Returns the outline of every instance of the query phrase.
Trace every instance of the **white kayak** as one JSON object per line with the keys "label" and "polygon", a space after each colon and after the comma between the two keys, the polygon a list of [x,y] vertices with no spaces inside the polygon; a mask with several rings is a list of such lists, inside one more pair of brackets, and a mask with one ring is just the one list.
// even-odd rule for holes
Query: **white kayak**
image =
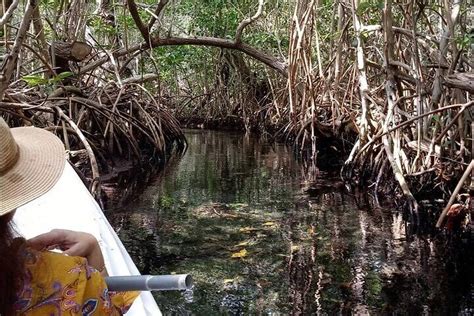
{"label": "white kayak", "polygon": [[[112,227],[105,217],[101,209],[71,166],[66,163],[62,176],[52,189],[42,196],[17,209],[14,220],[18,232],[28,239],[56,228],[67,229],[87,232],[92,234],[97,238],[103,254],[107,270],[110,276],[125,275],[136,275],[140,274],[136,266]],[[126,315],[131,316],[158,316],[162,314],[150,292],[142,292]]]}

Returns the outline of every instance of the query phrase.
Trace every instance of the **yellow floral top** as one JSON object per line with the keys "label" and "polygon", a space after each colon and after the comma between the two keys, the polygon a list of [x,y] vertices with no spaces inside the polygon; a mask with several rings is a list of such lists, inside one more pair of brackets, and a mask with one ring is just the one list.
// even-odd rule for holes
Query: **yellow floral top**
{"label": "yellow floral top", "polygon": [[87,259],[80,257],[69,256],[47,251],[38,251],[27,249],[23,252],[26,271],[22,288],[18,294],[18,299],[14,307],[18,315],[36,316],[88,315],[121,315],[127,311],[140,292],[109,292],[103,278],[99,272],[87,265]]}

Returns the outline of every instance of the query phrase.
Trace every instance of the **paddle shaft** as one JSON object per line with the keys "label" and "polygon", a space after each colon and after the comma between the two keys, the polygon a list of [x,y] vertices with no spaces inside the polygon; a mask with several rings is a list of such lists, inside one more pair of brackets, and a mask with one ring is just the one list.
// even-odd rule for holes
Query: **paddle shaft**
{"label": "paddle shaft", "polygon": [[179,275],[160,275],[156,276],[150,275],[118,276],[105,277],[105,279],[107,286],[110,291],[158,291],[181,290],[191,289],[193,283],[191,275],[185,274],[181,274]]}

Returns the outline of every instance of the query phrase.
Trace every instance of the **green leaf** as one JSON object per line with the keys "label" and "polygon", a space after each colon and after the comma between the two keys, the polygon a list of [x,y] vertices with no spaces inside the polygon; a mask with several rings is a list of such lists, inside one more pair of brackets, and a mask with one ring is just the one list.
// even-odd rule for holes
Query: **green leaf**
{"label": "green leaf", "polygon": [[48,80],[48,83],[52,84],[57,83],[66,78],[70,77],[74,75],[72,72],[63,72]]}
{"label": "green leaf", "polygon": [[48,82],[48,80],[38,75],[26,75],[28,76],[23,76],[21,79],[25,81],[29,86],[36,86],[49,83]]}
{"label": "green leaf", "polygon": [[64,72],[63,72],[57,75],[56,78],[60,79],[60,80],[70,77],[74,75],[72,72],[68,71]]}

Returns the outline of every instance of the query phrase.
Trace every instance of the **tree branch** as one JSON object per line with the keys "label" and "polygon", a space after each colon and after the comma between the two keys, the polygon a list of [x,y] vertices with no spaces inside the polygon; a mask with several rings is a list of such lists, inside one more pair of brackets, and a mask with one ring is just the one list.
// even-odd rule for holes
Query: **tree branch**
{"label": "tree branch", "polygon": [[448,203],[440,215],[435,227],[439,228],[442,226],[444,219],[446,216],[451,206],[452,206],[456,199],[459,192],[462,188],[466,179],[467,179],[474,167],[474,160],[473,158],[468,166],[462,176],[451,196],[448,202]]}
{"label": "tree branch", "polygon": [[1,16],[0,23],[0,27],[4,25],[11,16],[18,5],[19,4],[19,0],[14,0],[10,6],[8,8],[2,17]]}
{"label": "tree branch", "polygon": [[[263,13],[264,0],[259,0],[259,5],[255,15],[242,21],[237,28],[235,39],[233,40],[211,37],[175,37],[171,36],[166,38],[160,38],[158,34],[155,36],[150,36],[150,31],[158,16],[167,4],[169,0],[160,0],[155,11],[147,26],[144,25],[139,16],[138,10],[134,0],[127,0],[128,7],[137,27],[140,31],[146,43],[128,49],[116,51],[113,56],[121,56],[141,50],[145,50],[161,46],[171,46],[188,45],[209,46],[238,50],[246,54],[276,70],[282,75],[287,76],[287,68],[285,64],[273,56],[265,53],[251,46],[241,42],[242,33],[245,27],[257,19]],[[99,60],[83,68],[80,73],[84,73],[97,67],[108,61],[109,57],[104,57]]]}
{"label": "tree branch", "polygon": [[[33,12],[33,17],[32,17],[35,36],[39,43],[39,52],[42,57],[42,59],[46,61],[50,61],[51,59],[48,49],[48,45],[46,41],[43,23],[41,17],[40,11],[40,7],[38,5]],[[55,73],[50,71],[48,75],[52,75]],[[49,70],[51,68],[48,63],[47,67],[48,67]]]}
{"label": "tree branch", "polygon": [[3,63],[0,68],[0,100],[4,99],[3,98],[3,94],[9,84],[12,75],[17,63],[18,55],[21,49],[22,43],[29,28],[31,21],[33,12],[37,6],[37,0],[29,0],[22,20],[16,36],[14,44],[10,52],[6,57]]}
{"label": "tree branch", "polygon": [[152,40],[152,47],[167,46],[189,45],[218,47],[238,50],[246,54],[276,70],[281,74],[285,76],[287,75],[287,71],[285,63],[282,62],[273,56],[265,53],[247,44],[241,43],[237,43],[232,40],[210,37],[194,37],[190,38],[176,37],[169,37],[165,38],[156,38]]}
{"label": "tree branch", "polygon": [[369,148],[373,144],[377,141],[382,137],[397,130],[410,124],[417,120],[422,118],[445,110],[463,107],[467,108],[468,107],[474,106],[474,101],[470,101],[463,104],[454,104],[435,109],[417,116],[411,118],[407,120],[400,123],[394,127],[385,131],[380,134],[376,135],[366,144],[359,151],[356,158],[362,154],[362,152]]}
{"label": "tree branch", "polygon": [[[145,43],[131,47],[127,49],[122,49],[114,52],[113,56],[117,57],[122,56],[139,51],[143,51],[152,48],[163,46],[177,46],[184,45],[207,46],[231,49],[238,50],[276,70],[280,74],[286,77],[287,75],[287,65],[275,57],[244,43],[237,44],[233,40],[210,37],[194,37],[190,38],[176,37],[159,38],[155,36],[150,43]],[[84,66],[78,74],[83,74],[96,68],[110,60],[108,56],[104,56],[93,63]]]}
{"label": "tree branch", "polygon": [[[454,31],[454,27],[457,23],[459,19],[459,15],[461,8],[462,0],[454,0],[452,8],[446,7],[447,15],[447,25],[442,35],[440,40],[439,53],[439,64],[447,64],[447,60],[446,56],[448,51],[448,45],[450,40],[452,40],[452,36]],[[440,102],[441,97],[442,93],[442,87],[443,77],[446,71],[441,68],[437,68],[435,78],[433,84],[432,99],[432,103],[436,105]]]}
{"label": "tree branch", "polygon": [[138,10],[138,9],[134,0],[127,0],[127,4],[132,17],[136,25],[143,37],[146,42],[150,42],[150,37],[149,30],[143,23],[139,15]]}
{"label": "tree branch", "polygon": [[444,79],[443,84],[448,87],[452,88],[456,88],[467,91],[471,93],[474,93],[474,72],[470,72],[466,73],[458,73],[451,75]]}
{"label": "tree branch", "polygon": [[156,9],[155,10],[154,15],[152,15],[149,22],[147,27],[149,32],[151,32],[151,30],[154,24],[164,8],[167,4],[170,1],[168,0],[160,0],[160,2],[158,4]]}
{"label": "tree branch", "polygon": [[122,84],[130,84],[135,83],[139,84],[157,79],[159,78],[159,74],[149,73],[147,74],[139,75],[122,80]]}
{"label": "tree branch", "polygon": [[255,21],[262,13],[263,12],[264,0],[259,0],[259,3],[257,11],[254,16],[253,16],[242,21],[241,22],[238,26],[236,32],[235,39],[235,43],[240,45],[241,41],[242,33],[245,27],[246,27]]}

